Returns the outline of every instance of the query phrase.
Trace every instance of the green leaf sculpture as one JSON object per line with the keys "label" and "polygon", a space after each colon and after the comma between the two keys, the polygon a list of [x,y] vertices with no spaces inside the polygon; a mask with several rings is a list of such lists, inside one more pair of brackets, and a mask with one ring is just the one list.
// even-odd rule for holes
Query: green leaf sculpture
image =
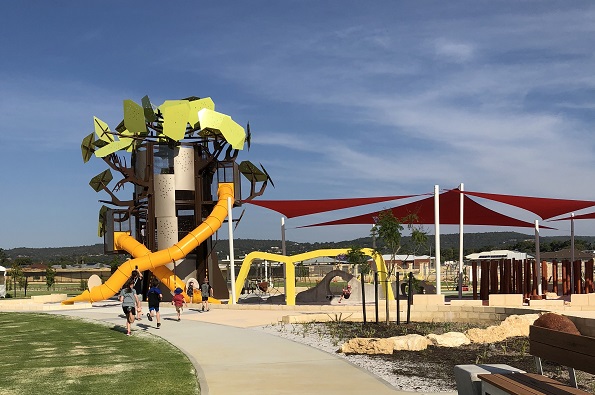
{"label": "green leaf sculpture", "polygon": [[96,192],[100,191],[110,183],[113,178],[113,176],[109,168],[101,173],[92,178],[89,184]]}

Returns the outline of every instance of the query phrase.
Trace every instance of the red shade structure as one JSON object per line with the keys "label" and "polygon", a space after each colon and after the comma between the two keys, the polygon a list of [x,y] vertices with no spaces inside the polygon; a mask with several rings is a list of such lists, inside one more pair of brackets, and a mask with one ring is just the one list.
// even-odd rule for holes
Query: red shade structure
{"label": "red shade structure", "polygon": [[372,197],[366,198],[324,199],[326,200],[252,200],[243,202],[266,208],[281,213],[287,218],[291,218],[319,213],[377,203],[414,197],[419,195],[404,195],[402,196]]}
{"label": "red shade structure", "polygon": [[549,219],[567,213],[580,210],[589,207],[595,206],[595,201],[560,199],[508,195],[477,192],[463,191],[464,194],[478,197],[510,205],[527,210],[539,216],[543,219]]}
{"label": "red shade structure", "polygon": [[[467,225],[479,225],[500,226],[521,227],[534,228],[534,223],[523,221],[504,215],[485,207],[465,196],[464,201],[464,216],[463,223]],[[402,218],[412,214],[416,214],[418,219],[417,223],[422,224],[435,224],[434,211],[434,197],[430,197],[390,209],[396,218]],[[449,225],[458,225],[460,222],[460,198],[459,191],[455,189],[440,194],[440,224]],[[374,224],[374,217],[378,216],[380,211],[356,216],[337,220],[303,226],[299,228],[308,227],[333,225],[356,224]],[[543,227],[549,229],[553,228]]]}
{"label": "red shade structure", "polygon": [[554,219],[548,220],[551,221],[557,221],[577,219],[595,219],[595,212],[591,213],[588,213],[579,215],[564,217],[565,218]]}

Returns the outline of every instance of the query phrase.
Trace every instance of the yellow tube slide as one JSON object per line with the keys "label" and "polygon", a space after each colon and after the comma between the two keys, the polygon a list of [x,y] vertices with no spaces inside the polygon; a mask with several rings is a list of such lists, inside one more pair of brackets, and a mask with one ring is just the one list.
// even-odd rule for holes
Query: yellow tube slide
{"label": "yellow tube slide", "polygon": [[234,189],[232,183],[220,183],[218,190],[218,202],[209,216],[201,224],[172,247],[151,253],[140,243],[136,242],[131,236],[123,235],[117,238],[116,245],[130,252],[135,258],[123,263],[104,284],[94,287],[89,291],[85,291],[81,294],[62,302],[64,304],[71,304],[78,301],[93,302],[108,299],[118,293],[137,266],[139,271],[151,270],[167,287],[173,290],[177,287],[184,289],[184,283],[172,273],[165,265],[183,258],[216,232],[220,228],[228,213],[227,206],[227,197],[234,199]]}
{"label": "yellow tube slide", "polygon": [[[295,263],[317,257],[328,256],[335,256],[347,254],[350,249],[323,249],[297,254],[298,255],[289,256],[257,251],[248,254],[244,259],[239,273],[236,279],[236,290],[241,290],[248,275],[251,264],[256,259],[267,260],[285,263],[285,281],[286,285],[285,294],[287,305],[295,305],[295,300],[296,296],[295,289]],[[387,277],[387,269],[384,261],[381,255],[376,253],[373,249],[363,248],[361,250],[364,254],[373,258],[381,281],[386,281]],[[394,300],[394,295],[390,286],[388,289],[388,296],[390,300]],[[239,294],[236,294],[235,303],[239,298]]]}

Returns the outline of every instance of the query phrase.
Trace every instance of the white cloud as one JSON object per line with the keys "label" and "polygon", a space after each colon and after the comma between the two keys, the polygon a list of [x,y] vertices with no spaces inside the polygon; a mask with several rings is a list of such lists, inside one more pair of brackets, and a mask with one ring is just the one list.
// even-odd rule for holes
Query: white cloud
{"label": "white cloud", "polygon": [[474,50],[473,46],[465,43],[455,42],[445,39],[439,39],[434,41],[435,52],[439,59],[457,63],[465,63],[469,61],[473,56]]}

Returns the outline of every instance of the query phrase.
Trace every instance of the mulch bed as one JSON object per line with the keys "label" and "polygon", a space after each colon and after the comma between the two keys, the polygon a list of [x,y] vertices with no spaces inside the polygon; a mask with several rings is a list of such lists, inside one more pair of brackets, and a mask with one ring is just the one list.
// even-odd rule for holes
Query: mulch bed
{"label": "mulch bed", "polygon": [[[391,366],[395,375],[413,376],[440,381],[456,390],[456,384],[454,380],[454,366],[464,364],[506,364],[528,372],[536,372],[534,357],[529,354],[529,342],[527,337],[514,337],[503,341],[486,344],[474,343],[455,348],[439,347],[430,347],[422,351],[398,351],[390,355],[372,356],[384,361]],[[462,332],[479,325],[464,323],[414,323],[397,325],[393,323],[389,324],[379,323],[330,322],[323,325],[329,336],[333,336],[337,342],[341,343],[355,337],[374,337],[383,338],[411,334],[427,335],[431,333],[440,334],[453,331]],[[568,383],[568,372],[565,367],[543,361],[543,368],[545,374],[564,383]],[[595,393],[595,375],[577,371],[577,380],[580,388],[591,393]]]}

